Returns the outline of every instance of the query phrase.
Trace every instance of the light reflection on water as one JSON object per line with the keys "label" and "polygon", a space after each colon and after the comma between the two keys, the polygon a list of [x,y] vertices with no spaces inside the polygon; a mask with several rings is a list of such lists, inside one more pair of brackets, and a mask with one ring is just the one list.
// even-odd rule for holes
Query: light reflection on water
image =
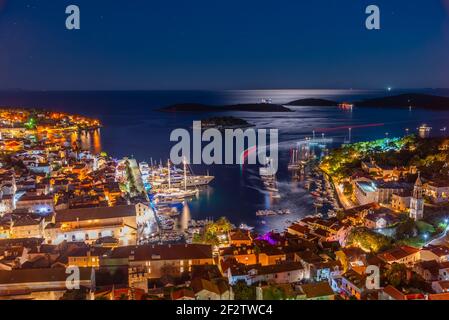
{"label": "light reflection on water", "polygon": [[95,154],[99,154],[102,150],[101,137],[100,128],[95,130],[83,131],[73,131],[68,133],[60,132],[42,132],[37,135],[40,141],[45,141],[49,144],[68,145],[73,146],[77,145],[81,150],[89,151]]}
{"label": "light reflection on water", "polygon": [[[344,129],[332,129],[347,126],[361,126],[379,122],[381,126],[352,129],[352,142],[358,141],[384,138],[387,131],[390,137],[404,135],[407,127],[412,133],[424,121],[435,128],[446,126],[449,122],[449,113],[420,110],[409,111],[401,109],[383,110],[373,108],[355,109],[351,112],[343,111],[335,107],[292,107],[294,113],[259,113],[237,112],[233,114],[255,124],[259,128],[278,128],[279,134],[280,169],[278,176],[282,199],[273,199],[270,194],[264,190],[258,175],[258,168],[246,167],[242,170],[239,166],[193,166],[197,173],[205,174],[207,168],[216,177],[207,193],[203,192],[200,197],[189,202],[192,217],[198,219],[226,216],[236,224],[244,222],[264,231],[274,229],[282,230],[286,227],[285,220],[295,220],[315,212],[312,199],[308,193],[296,182],[291,182],[292,178],[286,169],[289,158],[289,150],[300,140],[311,136],[314,129],[326,128],[325,137],[333,137],[336,146],[348,139],[348,131]],[[168,157],[169,145],[160,141],[167,141],[171,130],[178,127],[188,127],[192,120],[199,119],[198,115],[177,116],[154,113],[149,121],[151,125],[144,123],[103,128],[106,151],[111,144],[111,136],[119,140],[114,143],[112,154],[125,155],[135,154],[138,159],[147,161],[151,157],[164,159]],[[255,212],[260,209],[280,209],[290,208],[292,215],[278,217],[256,218]],[[117,135],[117,129],[122,130],[127,142]],[[159,117],[164,126],[157,125]],[[134,140],[129,141],[130,134]],[[200,115],[205,118],[211,115]],[[315,133],[320,136],[321,131]],[[264,220],[265,224],[260,223]]]}

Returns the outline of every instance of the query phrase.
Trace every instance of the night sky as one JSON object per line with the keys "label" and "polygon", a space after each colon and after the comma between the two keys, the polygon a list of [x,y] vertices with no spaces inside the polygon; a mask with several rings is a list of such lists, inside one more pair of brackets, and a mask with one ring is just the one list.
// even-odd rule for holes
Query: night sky
{"label": "night sky", "polygon": [[[225,0],[126,0],[0,0],[0,89],[58,90],[209,89],[341,88],[436,88],[449,87],[449,0],[316,0],[312,1],[292,0]],[[381,12],[381,31],[368,31],[365,27],[365,7],[370,4],[379,5]],[[79,5],[81,12],[81,30],[70,31],[65,28],[65,7],[70,4]]]}

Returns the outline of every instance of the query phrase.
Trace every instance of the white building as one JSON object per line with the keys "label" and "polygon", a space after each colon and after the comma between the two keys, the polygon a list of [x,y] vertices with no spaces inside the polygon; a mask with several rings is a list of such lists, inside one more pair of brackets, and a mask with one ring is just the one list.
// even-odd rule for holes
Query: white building
{"label": "white building", "polygon": [[366,178],[361,178],[354,181],[354,188],[355,196],[357,200],[360,205],[363,205],[371,203],[378,202],[378,192],[376,184],[371,180]]}
{"label": "white building", "polygon": [[420,177],[419,173],[415,184],[410,204],[410,217],[416,221],[422,219],[424,215],[424,207],[423,190],[422,183]]}
{"label": "white building", "polygon": [[47,243],[58,244],[64,241],[83,241],[87,243],[93,243],[100,239],[110,237],[116,239],[119,245],[130,245],[135,244],[138,236],[137,228],[139,223],[145,224],[147,219],[150,215],[143,204],[135,205],[123,205],[111,207],[100,207],[71,209],[63,210],[56,212],[53,223],[47,225],[44,232]]}
{"label": "white building", "polygon": [[449,183],[447,182],[428,182],[423,186],[424,194],[427,196],[435,203],[440,203],[449,202]]}
{"label": "white building", "polygon": [[228,279],[230,284],[233,285],[240,281],[245,281],[248,286],[262,282],[266,282],[279,284],[294,283],[303,280],[305,276],[304,268],[300,262],[285,262],[276,264],[264,266],[260,265],[254,265],[248,268],[245,267],[241,269],[229,268],[227,272]]}

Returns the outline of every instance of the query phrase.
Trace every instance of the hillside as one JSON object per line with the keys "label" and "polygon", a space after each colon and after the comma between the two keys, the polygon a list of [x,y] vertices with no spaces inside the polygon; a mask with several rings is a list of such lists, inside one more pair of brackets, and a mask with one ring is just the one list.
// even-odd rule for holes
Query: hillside
{"label": "hillside", "polygon": [[339,102],[334,101],[325,99],[307,98],[309,99],[301,99],[289,102],[287,105],[292,106],[338,106]]}

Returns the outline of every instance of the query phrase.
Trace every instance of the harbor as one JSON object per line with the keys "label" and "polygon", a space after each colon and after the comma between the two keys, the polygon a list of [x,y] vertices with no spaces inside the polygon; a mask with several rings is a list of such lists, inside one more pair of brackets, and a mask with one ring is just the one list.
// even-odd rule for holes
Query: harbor
{"label": "harbor", "polygon": [[193,235],[200,232],[203,228],[213,220],[208,218],[199,220],[192,219],[188,205],[189,199],[200,197],[200,188],[207,188],[208,184],[215,178],[209,175],[195,175],[188,164],[184,160],[182,169],[175,166],[168,160],[166,166],[163,166],[161,161],[157,164],[150,158],[150,163],[144,162],[139,162],[140,177],[147,193],[154,216],[157,227],[155,231],[145,237],[140,239],[140,244],[149,243],[171,243],[184,242],[191,243]]}

